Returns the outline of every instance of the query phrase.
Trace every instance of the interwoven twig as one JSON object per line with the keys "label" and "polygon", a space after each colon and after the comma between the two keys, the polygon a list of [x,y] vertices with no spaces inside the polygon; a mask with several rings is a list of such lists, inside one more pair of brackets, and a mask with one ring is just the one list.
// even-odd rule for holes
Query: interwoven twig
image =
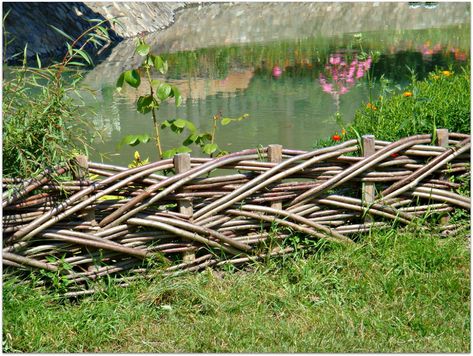
{"label": "interwoven twig", "polygon": [[[376,228],[388,228],[394,224],[408,224],[420,215],[428,213],[446,214],[456,209],[470,209],[470,198],[457,194],[462,185],[448,178],[469,175],[470,149],[470,135],[450,133],[450,147],[431,145],[432,135],[419,135],[405,138],[393,143],[375,140],[373,153],[364,157],[357,140],[351,140],[332,146],[308,152],[296,150],[278,149],[281,155],[268,162],[269,148],[245,150],[214,159],[188,157],[190,169],[174,174],[168,172],[175,167],[174,160],[164,160],[132,169],[105,164],[88,162],[88,172],[100,177],[92,181],[88,178],[66,182],[50,181],[51,174],[60,177],[67,169],[58,167],[34,180],[3,179],[3,189],[14,187],[13,194],[3,193],[3,264],[14,269],[43,269],[51,273],[60,273],[71,281],[67,296],[90,294],[84,288],[87,281],[103,276],[125,272],[142,273],[147,271],[145,261],[159,261],[161,273],[178,273],[231,263],[237,264],[271,255],[289,253],[294,249],[283,242],[294,233],[334,243],[354,243],[350,236]],[[377,193],[370,202],[364,201],[365,183],[375,187]],[[191,210],[179,210],[184,201]],[[456,226],[444,225],[445,230]]]}

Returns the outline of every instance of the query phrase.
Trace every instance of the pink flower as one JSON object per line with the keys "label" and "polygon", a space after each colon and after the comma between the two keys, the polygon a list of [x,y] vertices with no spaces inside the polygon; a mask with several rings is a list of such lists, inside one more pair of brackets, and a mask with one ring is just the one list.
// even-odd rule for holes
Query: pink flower
{"label": "pink flower", "polygon": [[362,66],[359,66],[357,69],[356,74],[356,78],[359,79],[363,77],[364,75],[364,70]]}
{"label": "pink flower", "polygon": [[280,77],[282,73],[282,71],[280,67],[278,66],[274,66],[272,69],[272,75],[276,78]]}
{"label": "pink flower", "polygon": [[336,65],[340,64],[341,60],[341,55],[339,54],[333,54],[335,55],[331,55],[329,59],[329,63],[332,65]]}

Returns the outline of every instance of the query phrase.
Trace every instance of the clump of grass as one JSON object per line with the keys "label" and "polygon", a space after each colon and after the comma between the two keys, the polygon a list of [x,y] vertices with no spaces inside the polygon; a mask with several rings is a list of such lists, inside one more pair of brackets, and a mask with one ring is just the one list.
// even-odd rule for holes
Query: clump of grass
{"label": "clump of grass", "polygon": [[423,230],[412,227],[402,231],[377,231],[353,246],[323,246],[309,256],[296,255],[254,264],[250,270],[212,271],[175,277],[158,277],[151,281],[136,281],[126,288],[117,288],[112,284],[105,292],[74,301],[57,301],[54,296],[8,281],[4,284],[3,327],[3,351],[33,352],[470,352],[470,256],[466,238],[467,230],[454,237],[441,240],[435,230]]}
{"label": "clump of grass", "polygon": [[360,134],[374,134],[377,139],[394,141],[400,138],[418,134],[431,133],[437,128],[446,128],[453,132],[470,133],[470,72],[467,66],[456,72],[449,70],[431,72],[428,77],[421,81],[417,81],[413,73],[410,84],[402,90],[396,90],[388,87],[389,94],[379,96],[377,100],[366,104],[355,113],[354,121],[351,126]]}

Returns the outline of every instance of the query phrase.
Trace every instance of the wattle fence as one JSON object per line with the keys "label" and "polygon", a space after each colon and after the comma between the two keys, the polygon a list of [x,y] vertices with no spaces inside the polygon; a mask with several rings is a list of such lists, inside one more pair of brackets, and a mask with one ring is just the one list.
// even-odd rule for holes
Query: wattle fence
{"label": "wattle fence", "polygon": [[[366,136],[309,152],[285,149],[278,144],[259,149],[248,149],[217,158],[191,158],[187,153],[135,168],[128,168],[90,162],[83,156],[78,157],[75,164],[54,169],[33,180],[3,178],[3,256],[4,272],[23,270],[42,270],[44,276],[60,276],[68,296],[93,293],[87,282],[111,274],[125,285],[138,274],[150,272],[168,274],[199,270],[206,267],[240,263],[292,252],[297,246],[287,240],[296,234],[333,243],[353,243],[353,237],[373,229],[384,229],[408,224],[419,216],[429,213],[446,215],[456,209],[470,210],[470,198],[457,192],[470,177],[470,136],[438,129],[434,138],[430,135],[411,136],[392,143]],[[440,230],[451,231],[458,227],[444,216]],[[74,180],[64,181],[60,177],[73,173]]]}

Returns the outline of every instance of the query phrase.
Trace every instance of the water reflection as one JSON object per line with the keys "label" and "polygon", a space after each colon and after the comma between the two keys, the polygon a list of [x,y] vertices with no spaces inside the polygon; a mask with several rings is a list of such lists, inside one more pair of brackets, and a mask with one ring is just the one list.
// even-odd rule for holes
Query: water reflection
{"label": "water reflection", "polygon": [[[287,147],[310,149],[316,139],[328,137],[339,129],[333,115],[339,111],[343,120],[349,121],[358,107],[368,101],[367,72],[374,78],[384,77],[402,85],[410,76],[407,66],[417,71],[419,80],[436,67],[445,68],[456,67],[469,61],[469,24],[436,29],[390,31],[382,30],[364,33],[364,49],[367,53],[378,51],[382,54],[375,64],[371,58],[359,59],[356,42],[350,33],[333,36],[308,35],[311,31],[303,28],[297,33],[284,29],[280,40],[261,43],[233,44],[222,37],[232,38],[232,29],[225,28],[218,34],[212,32],[213,27],[218,28],[219,20],[214,23],[203,25],[197,33],[189,34],[186,28],[169,29],[159,34],[149,36],[155,52],[159,52],[168,60],[170,69],[166,77],[157,77],[177,86],[185,100],[177,110],[172,103],[162,105],[159,112],[160,119],[184,118],[192,121],[203,130],[209,129],[212,116],[218,112],[234,118],[248,112],[251,118],[239,126],[225,128],[218,136],[220,146],[231,151],[263,144],[280,143]],[[143,86],[136,90],[128,88],[119,94],[113,93],[114,84],[121,71],[136,66],[141,58],[133,54],[134,42],[120,44],[109,58],[88,74],[85,83],[98,89],[101,96],[99,103],[94,104],[97,115],[93,119],[97,126],[104,129],[105,144],[97,144],[97,151],[115,152],[115,145],[124,135],[152,132],[151,119],[135,112],[134,103],[148,89]],[[456,8],[449,19],[443,12],[444,8],[432,9],[433,13],[423,19],[427,28],[435,13],[439,16],[439,23],[459,22],[460,14]],[[271,31],[276,31],[273,22],[251,27],[262,31],[250,35],[268,40]],[[114,162],[124,164],[129,161],[135,148],[124,148],[119,152],[122,156]],[[143,157],[154,157],[152,144],[139,146]],[[221,8],[234,14],[246,6],[222,4]],[[251,24],[255,17],[244,11],[238,19]],[[179,140],[175,137],[164,137],[163,145],[175,145]],[[191,17],[197,15],[189,13],[181,15],[176,24]],[[204,41],[219,46],[198,48]],[[219,6],[211,5],[206,10],[215,12]],[[280,6],[272,5],[271,11],[282,11]],[[296,4],[292,7],[314,6],[311,4]],[[340,10],[349,5],[333,5]],[[194,21],[190,27],[196,29],[199,25]],[[405,20],[412,24],[415,17]],[[198,35],[197,43],[190,41]],[[341,32],[342,28],[332,30]]]}
{"label": "water reflection", "polygon": [[365,75],[371,67],[372,59],[369,55],[366,60],[358,60],[356,53],[354,58],[350,59],[346,56],[342,56],[342,53],[333,53],[335,54],[330,54],[328,62],[325,66],[325,70],[319,74],[319,82],[324,92],[329,93],[334,98],[337,109],[337,113],[340,109],[340,96],[349,92],[354,86],[356,82],[365,76]]}

